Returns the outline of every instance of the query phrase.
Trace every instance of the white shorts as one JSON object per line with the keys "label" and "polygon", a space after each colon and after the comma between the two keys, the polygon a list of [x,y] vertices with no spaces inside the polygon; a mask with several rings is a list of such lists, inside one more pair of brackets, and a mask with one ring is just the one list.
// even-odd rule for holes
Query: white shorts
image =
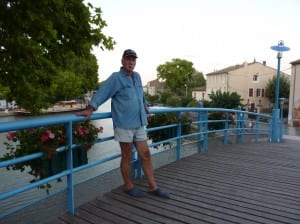
{"label": "white shorts", "polygon": [[139,141],[143,141],[147,140],[147,135],[146,130],[144,126],[134,129],[124,129],[116,127],[114,129],[114,136],[115,140],[121,142],[125,142],[129,143]]}

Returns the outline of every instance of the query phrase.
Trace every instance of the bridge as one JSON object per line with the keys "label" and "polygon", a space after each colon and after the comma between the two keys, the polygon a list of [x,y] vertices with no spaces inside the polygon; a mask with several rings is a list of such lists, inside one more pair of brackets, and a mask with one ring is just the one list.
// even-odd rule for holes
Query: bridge
{"label": "bridge", "polygon": [[[2,213],[0,223],[47,223],[296,223],[300,223],[299,170],[299,138],[283,138],[282,126],[283,122],[279,120],[278,139],[272,142],[272,129],[274,120],[271,116],[236,110],[201,108],[175,108],[150,111],[154,114],[167,113],[177,113],[179,119],[185,113],[190,112],[197,113],[197,119],[192,121],[192,125],[197,127],[194,133],[183,134],[181,119],[176,123],[147,129],[149,132],[176,127],[176,135],[162,141],[150,143],[150,147],[154,147],[170,142],[174,143],[166,150],[161,150],[153,154],[156,178],[159,185],[171,192],[171,199],[161,199],[148,194],[145,198],[131,198],[122,191],[121,184],[121,177],[117,168],[94,178],[83,182],[75,183],[71,180],[73,173],[116,159],[119,155],[107,158],[75,168],[69,162],[67,170],[37,182],[18,187],[9,192],[1,193],[0,199],[4,201],[15,195],[60,177],[67,176],[67,186],[62,190],[23,207]],[[69,125],[83,119],[75,116],[69,116],[50,119],[35,119],[28,122],[9,122],[1,124],[0,132],[60,123]],[[135,182],[142,190],[147,191],[146,184],[138,163],[138,158],[133,158],[134,174],[136,178]],[[110,113],[93,114],[93,120],[110,118]],[[223,113],[222,119],[216,120],[211,120],[208,114],[216,112]],[[220,123],[222,127],[218,129],[210,129],[210,123]],[[17,161],[5,161],[0,163],[1,168]],[[255,125],[251,127],[245,125],[248,121],[250,116]],[[70,142],[70,149],[75,148],[74,144]],[[102,139],[97,144],[110,139]],[[235,115],[231,124],[231,115]]]}

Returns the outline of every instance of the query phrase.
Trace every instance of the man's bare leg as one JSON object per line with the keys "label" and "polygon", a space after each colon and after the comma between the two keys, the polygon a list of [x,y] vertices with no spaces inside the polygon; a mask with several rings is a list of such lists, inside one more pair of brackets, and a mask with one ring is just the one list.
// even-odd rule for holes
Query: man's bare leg
{"label": "man's bare leg", "polygon": [[138,153],[141,158],[142,166],[143,170],[148,182],[149,187],[149,191],[153,191],[157,189],[157,185],[154,177],[153,168],[150,151],[146,141],[136,141],[135,144]]}
{"label": "man's bare leg", "polygon": [[132,143],[128,143],[120,142],[121,154],[122,154],[120,166],[121,172],[123,178],[124,184],[124,191],[132,189],[134,186],[132,182],[130,177],[131,173],[131,168],[132,150]]}

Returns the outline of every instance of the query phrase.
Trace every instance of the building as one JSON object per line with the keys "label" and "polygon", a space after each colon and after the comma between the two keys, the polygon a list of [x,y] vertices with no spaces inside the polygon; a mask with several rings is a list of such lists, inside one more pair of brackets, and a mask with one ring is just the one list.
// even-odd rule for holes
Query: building
{"label": "building", "polygon": [[146,86],[146,90],[145,92],[152,96],[157,95],[163,92],[164,90],[164,83],[159,81],[159,79],[154,79],[156,80],[149,81]]}
{"label": "building", "polygon": [[300,76],[300,59],[297,60],[292,62],[291,63],[292,67],[291,72],[290,86],[289,105],[288,124],[291,125],[296,126],[300,126]]}
{"label": "building", "polygon": [[[271,67],[267,66],[265,60],[263,63],[257,62],[255,60],[251,63],[244,62],[244,63],[240,65],[236,65],[225,68],[221,70],[206,74],[207,79],[206,82],[206,89],[205,100],[209,100],[209,95],[214,91],[220,90],[223,92],[236,92],[240,95],[243,100],[243,104],[247,105],[249,110],[255,110],[260,113],[262,109],[269,108],[273,107],[273,102],[269,102],[269,101],[265,96],[265,89],[268,82],[271,79],[277,74],[277,70]],[[288,75],[285,73],[281,72],[282,75]]]}
{"label": "building", "polygon": [[206,87],[204,86],[202,87],[198,87],[193,89],[192,92],[192,96],[195,100],[196,98],[196,101],[203,101],[207,98],[206,95]]}

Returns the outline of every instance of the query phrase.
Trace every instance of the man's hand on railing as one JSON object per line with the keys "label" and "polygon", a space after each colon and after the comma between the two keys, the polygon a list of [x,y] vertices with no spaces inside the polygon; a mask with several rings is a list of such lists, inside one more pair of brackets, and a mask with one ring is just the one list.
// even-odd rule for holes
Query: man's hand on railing
{"label": "man's hand on railing", "polygon": [[94,111],[93,107],[89,105],[85,110],[79,111],[75,113],[77,116],[84,116],[85,118],[85,120],[89,120],[91,115],[92,115],[93,111]]}

